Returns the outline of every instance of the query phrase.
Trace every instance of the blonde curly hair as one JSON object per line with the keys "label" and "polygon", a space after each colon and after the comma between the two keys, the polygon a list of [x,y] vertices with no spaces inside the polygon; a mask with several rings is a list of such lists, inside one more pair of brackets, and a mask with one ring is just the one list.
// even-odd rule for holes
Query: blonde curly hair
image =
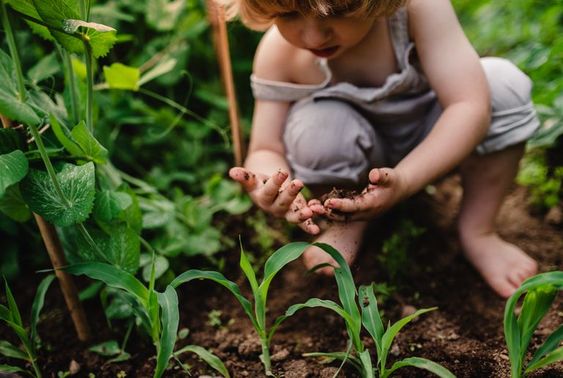
{"label": "blonde curly hair", "polygon": [[390,15],[406,4],[407,0],[293,0],[216,0],[214,1],[225,8],[227,19],[231,20],[238,16],[245,25],[250,28],[256,30],[264,30],[271,26],[277,15],[292,12],[298,12],[302,14],[320,17],[330,16],[336,14],[344,14],[350,16],[368,17],[376,15],[381,16]]}

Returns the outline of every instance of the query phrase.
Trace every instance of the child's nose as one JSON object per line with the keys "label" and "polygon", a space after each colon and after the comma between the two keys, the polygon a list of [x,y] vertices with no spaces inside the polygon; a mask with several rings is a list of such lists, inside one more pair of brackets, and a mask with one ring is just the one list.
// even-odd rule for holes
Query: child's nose
{"label": "child's nose", "polygon": [[315,49],[327,47],[326,45],[332,37],[332,30],[330,26],[316,20],[312,20],[312,21],[305,23],[301,32],[301,36],[302,40],[307,48]]}

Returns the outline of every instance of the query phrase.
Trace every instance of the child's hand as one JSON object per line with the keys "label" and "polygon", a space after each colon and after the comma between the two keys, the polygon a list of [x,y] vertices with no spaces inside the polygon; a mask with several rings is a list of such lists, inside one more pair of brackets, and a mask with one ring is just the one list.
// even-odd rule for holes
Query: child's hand
{"label": "child's hand", "polygon": [[353,198],[332,198],[325,201],[324,205],[328,210],[325,216],[331,220],[340,221],[350,221],[369,220],[380,215],[397,203],[405,196],[405,186],[402,179],[396,170],[389,168],[378,168],[370,170],[369,177],[370,184],[363,190],[361,194]]}
{"label": "child's hand", "polygon": [[234,167],[229,172],[230,177],[234,180],[242,184],[243,188],[247,191],[254,203],[263,210],[277,217],[284,218],[291,223],[297,224],[305,231],[310,234],[315,235],[320,232],[320,228],[311,218],[316,215],[324,215],[325,210],[319,201],[313,200],[308,203],[300,192],[304,185],[300,180],[293,180],[286,183],[288,176],[287,172],[279,171],[270,177],[262,174],[257,174],[240,167]]}

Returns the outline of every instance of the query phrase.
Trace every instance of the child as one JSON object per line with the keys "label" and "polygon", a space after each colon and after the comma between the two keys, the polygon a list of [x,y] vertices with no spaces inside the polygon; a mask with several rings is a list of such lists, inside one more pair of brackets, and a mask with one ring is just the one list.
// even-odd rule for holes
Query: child
{"label": "child", "polygon": [[[495,218],[516,173],[525,143],[539,125],[530,99],[531,81],[509,61],[497,58],[479,58],[464,34],[449,0],[221,0],[231,18],[238,15],[247,26],[259,30],[267,29],[256,52],[251,82],[256,101],[248,156],[244,167],[231,168],[230,176],[242,184],[256,205],[275,216],[282,217],[339,250],[349,263],[353,262],[367,222],[458,166],[464,193],[458,221],[458,231],[465,255],[494,290],[502,297],[509,297],[523,281],[537,272],[537,263],[517,247],[501,239],[495,231]],[[316,198],[334,187],[362,190],[355,198],[329,199],[322,203],[317,199],[306,202],[300,191],[306,183]],[[311,247],[302,255],[308,268],[324,262],[335,263],[316,247]],[[324,225],[316,220],[324,217],[332,221]]]}

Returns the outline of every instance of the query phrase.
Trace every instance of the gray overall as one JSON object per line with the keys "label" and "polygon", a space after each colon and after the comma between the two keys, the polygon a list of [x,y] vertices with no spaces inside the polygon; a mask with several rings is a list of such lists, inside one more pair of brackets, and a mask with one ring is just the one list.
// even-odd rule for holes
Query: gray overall
{"label": "gray overall", "polygon": [[[284,131],[284,141],[287,159],[295,177],[307,184],[350,185],[365,184],[370,168],[395,165],[426,137],[441,114],[441,109],[436,96],[414,61],[414,45],[408,34],[407,11],[403,8],[390,17],[389,24],[391,39],[400,71],[389,76],[381,87],[358,87],[346,82],[331,84],[332,74],[325,59],[318,61],[326,76],[322,84],[306,85],[265,80],[252,75],[251,81],[254,97],[259,100],[284,101],[292,103]],[[532,85],[530,79],[509,61],[499,58],[482,58],[481,62],[489,84],[492,98],[492,117],[487,137],[475,148],[478,154],[490,153],[527,140],[540,125],[530,95]]]}

